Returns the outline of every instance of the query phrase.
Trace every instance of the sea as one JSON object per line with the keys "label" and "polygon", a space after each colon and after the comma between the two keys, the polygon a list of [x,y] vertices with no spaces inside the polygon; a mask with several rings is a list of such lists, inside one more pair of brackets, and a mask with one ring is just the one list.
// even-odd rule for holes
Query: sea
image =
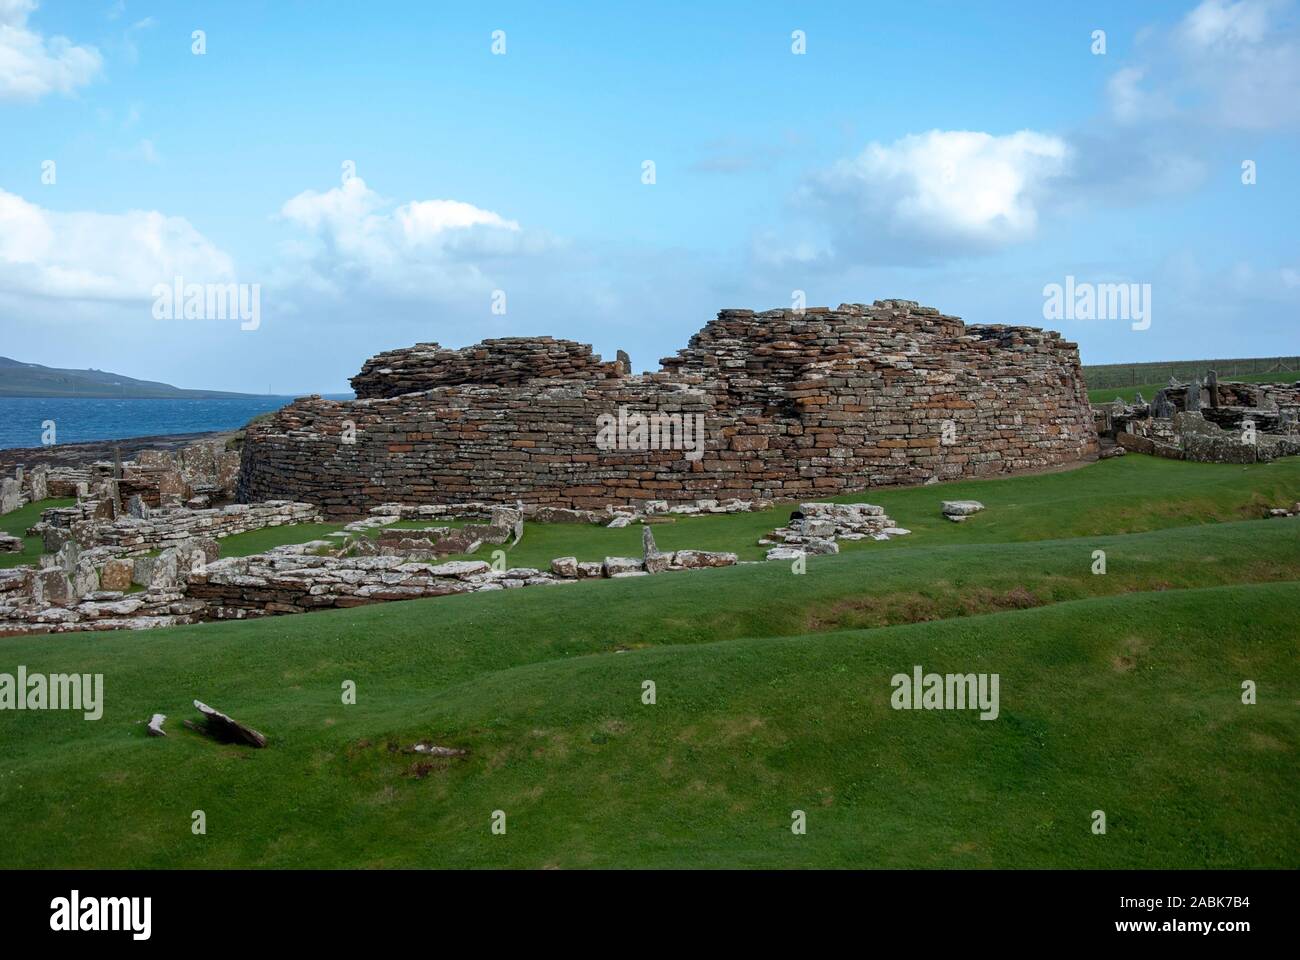
{"label": "sea", "polygon": [[242,398],[212,399],[121,399],[0,397],[0,449],[42,446],[48,420],[53,422],[54,442],[58,444],[148,436],[227,430],[241,427],[256,415],[279,408],[290,402],[294,397],[265,395]]}

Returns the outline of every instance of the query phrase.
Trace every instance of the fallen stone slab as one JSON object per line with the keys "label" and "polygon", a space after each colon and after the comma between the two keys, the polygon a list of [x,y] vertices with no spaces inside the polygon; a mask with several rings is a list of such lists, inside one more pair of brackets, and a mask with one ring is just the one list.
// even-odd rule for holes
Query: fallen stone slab
{"label": "fallen stone slab", "polygon": [[148,723],[147,729],[148,735],[155,737],[166,737],[166,733],[163,729],[163,725],[166,719],[166,715],[159,713],[154,713]]}
{"label": "fallen stone slab", "polygon": [[766,560],[771,561],[781,561],[794,560],[805,556],[804,551],[795,547],[785,546],[779,546],[768,550],[766,556]]}
{"label": "fallen stone slab", "polygon": [[468,755],[468,750],[442,746],[427,742],[420,742],[415,744],[410,748],[412,752],[438,757],[463,757]]}
{"label": "fallen stone slab", "polygon": [[955,517],[965,517],[986,509],[981,502],[973,500],[955,500],[951,501],[943,501],[942,508],[942,514],[950,518]]}
{"label": "fallen stone slab", "polygon": [[603,567],[603,572],[606,577],[610,577],[633,572],[644,572],[643,562],[641,559],[624,557],[605,557]]}
{"label": "fallen stone slab", "polygon": [[700,568],[721,567],[734,565],[739,561],[735,553],[685,550],[675,552],[675,565],[685,568]]}
{"label": "fallen stone slab", "polygon": [[267,739],[265,735],[236,721],[232,718],[196,699],[193,703],[195,708],[203,715],[204,720],[202,725],[186,720],[184,725],[198,732],[203,733],[223,742],[241,742],[260,749],[267,745]]}
{"label": "fallen stone slab", "polygon": [[433,576],[444,577],[453,577],[461,579],[486,573],[491,570],[490,564],[484,561],[448,561],[428,567],[429,571]]}

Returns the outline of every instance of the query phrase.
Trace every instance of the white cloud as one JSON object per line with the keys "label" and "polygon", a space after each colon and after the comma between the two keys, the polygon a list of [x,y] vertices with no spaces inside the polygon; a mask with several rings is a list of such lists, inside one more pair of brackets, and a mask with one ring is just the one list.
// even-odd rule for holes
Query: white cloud
{"label": "white cloud", "polygon": [[36,9],[36,0],[0,0],[0,99],[32,101],[51,93],[68,94],[91,81],[101,68],[102,58],[94,46],[80,46],[61,36],[47,38],[27,25],[28,15]]}
{"label": "white cloud", "polygon": [[321,292],[344,297],[353,287],[366,287],[372,292],[423,299],[461,295],[492,288],[492,267],[503,261],[543,253],[554,245],[548,236],[523,229],[518,222],[462,201],[442,199],[412,201],[396,205],[369,188],[360,177],[353,176],[337,187],[321,193],[309,189],[285,202],[280,215],[309,233],[310,243],[297,246],[304,280]]}
{"label": "white cloud", "polygon": [[1273,11],[1278,5],[1268,0],[1241,0],[1232,3],[1222,0],[1206,0],[1189,13],[1180,26],[1180,33],[1190,47],[1201,52],[1243,45],[1257,44],[1266,36]]}
{"label": "white cloud", "polygon": [[[796,198],[796,205],[805,205],[829,219],[842,255],[863,254],[870,258],[904,262],[949,254],[984,254],[1033,238],[1038,224],[1040,207],[1055,180],[1066,173],[1072,155],[1068,143],[1057,137],[1026,130],[1002,136],[982,132],[933,130],[925,134],[910,135],[890,144],[871,143],[857,158],[841,161],[829,170],[814,177]],[[804,260],[810,248],[806,239],[795,243],[803,251]]]}
{"label": "white cloud", "polygon": [[0,188],[0,292],[57,299],[149,301],[152,287],[181,275],[188,282],[224,282],[235,278],[232,259],[199,233],[187,220],[153,211],[131,211],[121,214],[49,211]]}
{"label": "white cloud", "polygon": [[1204,0],[1173,27],[1165,32],[1151,31],[1140,48],[1140,64],[1124,66],[1108,82],[1108,96],[1115,119],[1128,124],[1179,123],[1210,128],[1265,130],[1300,125],[1300,100],[1295,94],[1300,87],[1300,31],[1297,27],[1294,0]]}

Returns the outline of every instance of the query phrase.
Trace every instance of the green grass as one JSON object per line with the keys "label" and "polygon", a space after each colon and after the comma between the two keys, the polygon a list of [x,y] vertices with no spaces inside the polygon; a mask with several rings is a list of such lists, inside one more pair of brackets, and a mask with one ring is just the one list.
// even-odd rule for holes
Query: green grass
{"label": "green grass", "polygon": [[26,536],[26,531],[40,520],[41,513],[46,509],[74,505],[76,501],[72,499],[50,499],[40,502],[29,504],[16,511],[0,516],[0,531],[24,538],[24,550],[19,554],[0,554],[0,569],[35,563],[43,551],[42,538]]}
{"label": "green grass", "polygon": [[229,536],[219,541],[221,557],[242,557],[264,552],[279,546],[304,543],[317,539],[326,539],[330,534],[342,530],[343,523],[309,523],[305,524],[291,524],[269,527]]}
{"label": "green grass", "polygon": [[[1300,520],[1248,519],[1300,492],[1300,459],[1228,468],[1131,456],[1057,474],[866,493],[915,534],[811,559],[802,577],[782,563],[444,598],[152,632],[0,640],[0,671],[104,673],[107,699],[103,720],[50,712],[0,713],[0,867],[1203,867],[1296,867],[1300,676]],[[918,665],[937,672],[998,672],[1002,716],[986,723],[972,713],[891,711],[889,677]],[[786,516],[787,506],[772,514],[687,518],[654,529],[661,546],[734,549]],[[532,543],[550,556],[639,552],[640,529],[531,524],[512,562]],[[181,727],[197,696],[270,735],[266,751],[215,744]],[[960,526],[937,518],[940,499],[980,498],[989,509]],[[466,760],[429,760],[399,749],[422,739],[470,750]],[[148,739],[143,724],[155,710],[169,714],[167,740]],[[807,811],[808,835],[790,834],[791,810]],[[1259,704],[1240,704],[1243,679],[1258,683]],[[1108,835],[1090,833],[1092,810],[1107,811]],[[190,834],[191,812],[206,811],[208,835]],[[507,811],[508,834],[492,836],[490,814]],[[340,703],[342,681],[357,683],[357,705]],[[640,703],[645,679],[657,683],[657,704]],[[1095,550],[1106,552],[1106,575],[1092,574]]]}
{"label": "green grass", "polygon": [[[1300,486],[1300,457],[1253,465],[1194,464],[1133,455],[1100,462],[1076,470],[1007,479],[971,481],[907,488],[881,488],[831,499],[840,502],[869,502],[882,505],[890,517],[912,534],[887,541],[844,541],[839,546],[844,553],[893,551],[943,544],[997,543],[1154,530],[1184,525],[1264,517],[1268,508],[1294,502]],[[743,560],[760,560],[767,550],[756,542],[787,522],[793,504],[784,504],[764,512],[677,518],[675,523],[652,526],[660,550],[692,549],[733,551]],[[614,530],[585,524],[527,524],[522,542],[506,551],[510,565],[546,568],[554,557],[575,555],[580,560],[600,560],[607,556],[641,556],[641,525]],[[954,524],[941,517],[943,499],[979,499],[988,509],[962,524]],[[478,552],[482,559],[490,555],[487,546]]]}
{"label": "green grass", "polygon": [[[913,533],[887,542],[847,541],[840,543],[842,552],[881,551],[943,544],[1018,542],[1049,537],[1073,537],[1161,529],[1175,526],[1263,517],[1269,508],[1295,502],[1300,485],[1300,457],[1267,464],[1235,465],[1184,463],[1134,455],[1096,463],[1073,471],[909,488],[883,488],[832,498],[839,502],[869,502],[882,505],[893,520]],[[490,559],[493,550],[505,548],[509,565],[547,569],[553,558],[570,556],[596,562],[608,556],[641,556],[641,524],[613,530],[595,524],[528,523],[519,546],[484,545],[476,554],[445,559]],[[651,527],[660,550],[690,549],[734,552],[743,560],[762,560],[767,550],[756,542],[787,522],[793,504],[783,504],[764,512],[680,517]],[[342,529],[342,524],[284,525],[232,536],[221,541],[222,556],[245,556],[287,543],[303,543]],[[940,510],[943,499],[980,499],[989,509],[961,525],[943,519]],[[392,526],[413,529],[430,526],[462,526],[467,521],[409,520]],[[367,532],[377,538],[382,527]]]}
{"label": "green grass", "polygon": [[[1158,391],[1168,385],[1166,381],[1119,388],[1101,388],[1089,390],[1089,400],[1093,403],[1109,403],[1118,396],[1129,402],[1133,402],[1136,392],[1140,391],[1147,402],[1152,401]],[[1230,376],[1220,372],[1220,379],[1254,383],[1292,383],[1300,379],[1300,371],[1291,370],[1262,374],[1250,374]]]}

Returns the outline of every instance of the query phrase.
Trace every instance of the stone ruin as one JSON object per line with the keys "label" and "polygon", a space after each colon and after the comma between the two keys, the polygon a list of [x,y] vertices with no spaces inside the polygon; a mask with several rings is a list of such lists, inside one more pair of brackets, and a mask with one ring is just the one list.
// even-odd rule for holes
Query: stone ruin
{"label": "stone ruin", "polygon": [[12,512],[29,503],[42,501],[48,498],[90,500],[99,505],[101,518],[114,519],[125,514],[133,500],[152,508],[185,506],[200,508],[234,500],[240,460],[239,451],[226,448],[224,441],[207,441],[191,444],[178,450],[140,450],[133,460],[99,460],[88,464],[51,466],[40,464],[28,469],[17,465],[14,477],[0,478],[0,515]]}
{"label": "stone ruin", "polygon": [[[205,604],[187,596],[189,573],[219,559],[219,539],[269,526],[302,523],[320,519],[315,506],[274,501],[250,505],[232,503],[240,454],[217,441],[206,441],[175,450],[141,450],[133,460],[98,461],[81,465],[19,467],[0,486],[0,505],[6,513],[43,499],[77,499],[72,506],[48,508],[26,534],[41,539],[44,552],[33,565],[0,569],[0,634],[152,627],[194,622],[205,617]],[[22,538],[3,538],[0,549],[22,552]]]}
{"label": "stone ruin", "polygon": [[[502,338],[454,351],[428,343],[377,355],[352,380],[357,400],[302,398],[247,428],[237,494],[245,502],[279,499],[316,504],[328,519],[351,519],[382,503],[443,504],[475,500],[597,510],[611,504],[827,497],[886,484],[920,483],[1047,468],[1096,455],[1097,443],[1075,345],[1039,328],[972,325],[905,300],[802,310],[724,310],[656,373],[631,375],[626,358],[604,363],[586,345],[548,338]],[[599,447],[600,417],[658,417],[650,434],[630,429],[615,450]],[[691,423],[703,423],[704,447],[694,458],[682,450]]]}
{"label": "stone ruin", "polygon": [[[41,537],[46,551],[37,565],[0,571],[0,635],[156,626],[287,613],[412,598],[734,565],[736,554],[656,548],[651,524],[684,515],[762,510],[778,499],[807,500],[798,519],[763,539],[770,559],[838,552],[838,541],[906,535],[877,506],[811,500],[869,487],[1038,469],[1086,458],[1098,449],[1074,344],[1029,327],[972,326],[907,300],[827,309],[723,312],[655,373],[632,375],[626,354],[605,363],[585,345],[549,338],[507,338],[453,351],[426,343],[377,355],[353,379],[356,401],[300,400],[247,428],[242,456],[216,441],[172,451],[143,450],[132,460],[37,468],[0,484],[0,506],[10,509],[48,497],[77,497],[75,506],[47,509],[27,534]],[[545,571],[446,558],[519,542],[525,520],[643,527],[643,555],[588,562],[560,556]],[[278,547],[254,557],[220,558],[220,539],[263,527],[325,520],[352,521],[328,539]],[[618,443],[599,444],[601,424],[618,416]],[[648,433],[626,428],[638,416],[651,419]],[[700,445],[687,445],[692,423],[701,424]]]}
{"label": "stone ruin", "polygon": [[1103,456],[1120,455],[1127,451],[1190,461],[1228,463],[1268,462],[1278,457],[1300,454],[1300,383],[1255,383],[1220,381],[1212,369],[1204,379],[1183,383],[1173,380],[1148,403],[1139,395],[1132,405],[1119,399],[1107,404],[1096,404],[1093,408]]}

